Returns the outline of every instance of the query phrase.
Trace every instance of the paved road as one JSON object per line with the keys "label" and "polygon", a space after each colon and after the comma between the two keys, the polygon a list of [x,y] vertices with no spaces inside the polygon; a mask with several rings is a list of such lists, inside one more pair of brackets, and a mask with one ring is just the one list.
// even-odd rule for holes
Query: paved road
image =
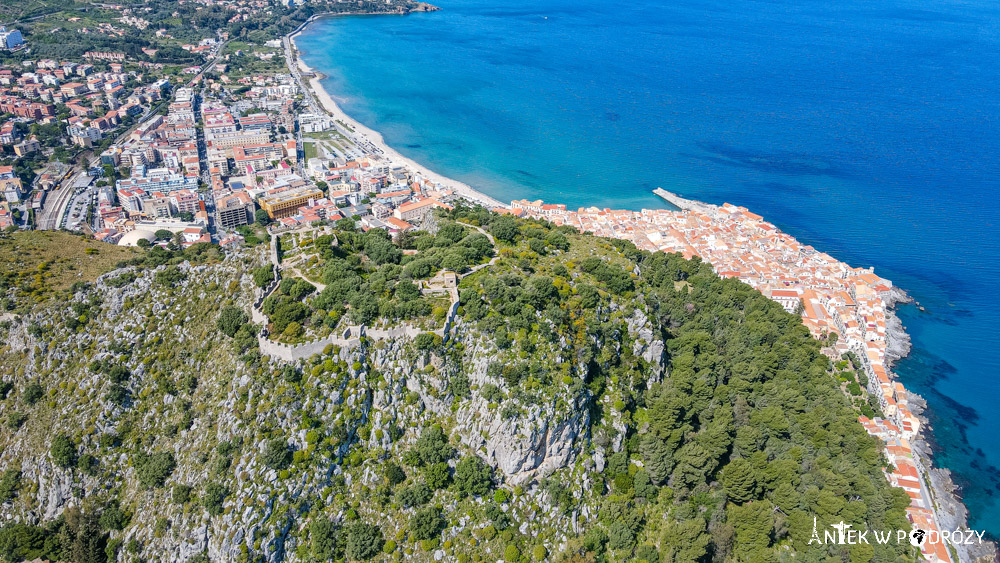
{"label": "paved road", "polygon": [[[164,98],[154,105],[129,128],[115,139],[114,145],[119,145],[123,143],[134,130],[154,117],[163,106],[173,101],[173,94],[168,98]],[[219,61],[222,56],[222,52],[228,41],[221,43],[211,61],[207,62],[202,66],[202,70],[185,86],[191,86]]]}
{"label": "paved road", "polygon": [[[313,99],[309,90],[305,88],[305,84],[300,74],[298,65],[293,63],[294,57],[291,44],[290,36],[286,34],[283,38],[284,56],[285,54],[286,64],[292,76],[296,81],[303,95],[310,112],[316,115],[322,115],[324,112],[319,111],[317,105]],[[297,123],[295,133],[296,137],[297,155],[297,167],[299,175],[306,179],[304,142],[301,129]]]}

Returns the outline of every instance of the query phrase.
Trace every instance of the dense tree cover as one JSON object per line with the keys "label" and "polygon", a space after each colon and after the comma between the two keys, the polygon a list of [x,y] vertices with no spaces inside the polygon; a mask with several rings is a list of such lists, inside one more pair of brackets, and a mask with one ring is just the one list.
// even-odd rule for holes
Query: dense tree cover
{"label": "dense tree cover", "polygon": [[[597,425],[592,444],[603,449],[610,448],[600,423],[609,414],[603,396],[614,392],[614,410],[627,422],[626,438],[602,471],[608,493],[599,516],[601,523],[574,544],[579,554],[621,560],[640,556],[671,561],[721,560],[736,554],[740,560],[774,561],[783,545],[817,558],[839,553],[829,546],[807,545],[814,515],[822,526],[843,520],[858,529],[906,529],[905,507],[910,503],[903,491],[889,487],[880,470],[884,462],[879,441],[867,435],[856,421],[857,413],[838,384],[847,379],[846,392],[856,393],[847,377],[831,375],[831,364],[801,322],[743,282],[716,277],[709,264],[671,254],[643,252],[624,241],[581,238],[544,222],[493,215],[485,210],[456,207],[450,218],[486,227],[500,241],[500,265],[462,281],[461,312],[506,353],[487,372],[503,385],[482,387],[478,392],[518,416],[509,399],[528,400],[542,389],[561,384],[583,389]],[[665,342],[666,378],[651,380],[646,362],[632,353],[629,346],[613,347],[627,331],[619,319],[631,317],[630,302],[642,304],[659,338]],[[542,484],[551,502],[568,511],[577,503],[568,485],[551,479]],[[872,561],[892,561],[909,552],[908,546],[873,546]],[[543,360],[549,352],[573,356],[585,370]],[[589,248],[576,248],[585,239]]]}
{"label": "dense tree cover", "polygon": [[[57,518],[41,526],[13,523],[5,523],[0,529],[0,561],[26,561],[38,558],[56,561],[70,561],[84,563],[105,563],[107,559],[106,548],[108,541],[108,534],[101,526],[103,514],[92,510],[81,512],[76,506],[67,509]],[[109,519],[108,523],[121,523],[116,520]]]}
{"label": "dense tree cover", "polygon": [[[270,321],[269,333],[294,339],[310,328],[335,329],[346,314],[351,324],[369,324],[377,320],[398,321],[428,316],[434,312],[430,301],[422,296],[416,282],[431,277],[443,269],[462,271],[493,256],[492,244],[486,236],[451,221],[442,221],[435,234],[421,231],[405,234],[395,242],[383,228],[360,233],[351,219],[337,221],[333,234],[317,236],[304,251],[317,253],[324,288],[316,294],[315,287],[302,279],[284,278],[279,285],[278,290],[264,301],[262,309]],[[255,282],[262,287],[271,281],[271,274],[262,269],[254,272]]]}

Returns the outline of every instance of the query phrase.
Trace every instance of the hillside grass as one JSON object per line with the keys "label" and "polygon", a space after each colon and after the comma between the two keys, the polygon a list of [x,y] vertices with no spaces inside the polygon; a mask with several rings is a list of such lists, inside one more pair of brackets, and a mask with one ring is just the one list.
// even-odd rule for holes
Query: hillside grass
{"label": "hillside grass", "polygon": [[54,292],[68,290],[75,282],[93,282],[98,276],[113,269],[119,261],[132,258],[141,253],[139,249],[111,245],[93,240],[80,235],[56,231],[37,231],[23,232],[19,231],[0,237],[0,261],[4,266],[3,277],[7,284],[16,285],[39,300],[52,296]]}

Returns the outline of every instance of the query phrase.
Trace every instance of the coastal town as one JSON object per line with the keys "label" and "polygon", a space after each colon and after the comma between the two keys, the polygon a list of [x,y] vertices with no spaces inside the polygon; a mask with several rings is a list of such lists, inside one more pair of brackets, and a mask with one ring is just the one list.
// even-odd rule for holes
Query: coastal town
{"label": "coastal town", "polygon": [[[355,134],[353,126],[330,115],[301,111],[295,100],[302,97],[299,73],[248,76],[235,81],[236,88],[223,88],[229,80],[224,73],[219,80],[203,78],[205,69],[225,70],[226,64],[213,62],[216,50],[207,50],[210,62],[195,76],[175,85],[163,77],[143,85],[144,76],[126,73],[121,62],[109,62],[107,72],[94,72],[94,65],[48,60],[30,61],[32,70],[14,75],[14,69],[0,69],[0,81],[11,86],[4,95],[13,118],[3,127],[17,155],[41,151],[39,136],[28,133],[28,123],[65,125],[66,142],[80,150],[80,166],[70,167],[57,162],[28,179],[18,176],[11,165],[0,169],[6,202],[0,217],[0,228],[11,226],[78,230],[107,243],[124,245],[171,244],[187,246],[203,242],[242,244],[255,226],[266,227],[271,234],[321,221],[357,217],[364,228],[384,228],[394,234],[414,228],[410,222],[457,197],[455,190],[431,180]],[[135,125],[114,138],[125,118]],[[61,119],[55,104],[63,104],[71,115]],[[101,53],[102,60],[115,60],[114,53]],[[136,83],[132,92],[124,93],[127,82]],[[86,83],[74,81],[76,76],[85,77]]]}
{"label": "coastal town", "polygon": [[[886,457],[890,464],[885,475],[893,485],[904,489],[913,502],[907,511],[911,521],[923,530],[942,530],[935,513],[936,502],[922,460],[915,454],[910,442],[920,434],[921,420],[911,411],[909,394],[900,382],[890,379],[892,357],[890,342],[906,338],[891,307],[908,298],[889,281],[875,274],[872,268],[854,268],[810,246],[802,244],[750,210],[730,204],[717,206],[686,200],[659,188],[656,193],[679,210],[647,210],[636,211],[587,208],[568,210],[565,205],[523,200],[511,201],[509,213],[542,219],[605,237],[629,240],[642,250],[679,253],[688,258],[697,257],[712,264],[719,276],[734,278],[751,285],[791,313],[799,314],[813,336],[827,342],[832,361],[849,360],[862,370],[869,403],[860,399],[862,392],[858,389],[856,402],[872,415],[858,418],[868,432],[884,441]],[[930,561],[954,561],[944,541],[924,544],[923,553]]]}
{"label": "coastal town", "polygon": [[[913,450],[923,426],[908,391],[892,376],[893,342],[906,337],[891,309],[907,297],[871,268],[854,268],[788,235],[748,209],[730,204],[718,206],[689,201],[662,190],[658,192],[673,208],[635,211],[588,208],[573,210],[559,204],[520,200],[505,205],[459,182],[440,176],[395,152],[379,135],[342,113],[319,82],[323,78],[300,60],[293,37],[308,21],[286,35],[236,38],[222,28],[199,40],[169,48],[172,58],[157,59],[157,49],[146,47],[141,60],[121,50],[88,50],[78,57],[56,58],[32,54],[33,37],[12,24],[0,27],[0,139],[4,159],[0,169],[0,230],[71,230],[111,245],[178,249],[209,242],[225,247],[253,246],[285,233],[308,230],[351,217],[362,230],[383,229],[393,236],[417,229],[432,212],[463,202],[518,216],[541,219],[604,237],[629,240],[642,250],[676,253],[709,262],[720,276],[744,281],[801,319],[812,335],[825,342],[832,362],[848,365],[859,374],[860,391],[845,383],[845,391],[859,410],[859,424],[885,443],[886,479],[910,495],[909,520],[925,532],[949,529],[936,508],[943,502],[930,484],[928,462]],[[171,29],[157,29],[139,8],[104,6],[115,15],[109,21],[76,26],[74,32],[121,38],[136,29],[168,39]],[[237,21],[267,16],[268,2],[206,0],[197,4],[225,9]],[[943,541],[925,542],[920,549],[928,561],[958,561]],[[47,27],[34,33],[59,34],[67,31]]]}

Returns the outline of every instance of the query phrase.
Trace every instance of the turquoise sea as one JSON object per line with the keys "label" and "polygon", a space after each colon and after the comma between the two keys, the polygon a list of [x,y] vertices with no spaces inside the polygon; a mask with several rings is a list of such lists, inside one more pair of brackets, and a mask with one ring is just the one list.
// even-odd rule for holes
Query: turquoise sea
{"label": "turquoise sea", "polygon": [[524,197],[562,203],[622,208],[663,207],[650,191],[658,185],[689,198],[748,206],[793,235],[853,265],[871,266],[910,292],[927,312],[908,305],[899,314],[913,338],[913,353],[897,366],[903,383],[929,400],[936,464],[952,470],[972,513],[972,526],[1000,538],[1000,348],[998,207],[1000,192],[1000,5],[990,0],[791,1],[705,0],[610,2],[553,0],[440,0],[440,12],[408,15],[334,18],[313,23],[297,41],[306,62],[329,76],[324,85],[348,113],[379,132],[400,152],[502,200]]}

